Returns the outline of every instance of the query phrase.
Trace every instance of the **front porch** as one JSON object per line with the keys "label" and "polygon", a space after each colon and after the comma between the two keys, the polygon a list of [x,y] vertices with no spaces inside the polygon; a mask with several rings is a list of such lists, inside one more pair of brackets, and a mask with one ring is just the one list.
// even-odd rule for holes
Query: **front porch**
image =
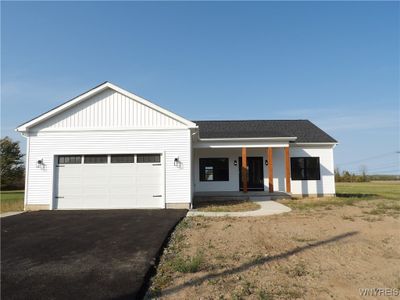
{"label": "front porch", "polygon": [[206,146],[203,144],[197,145],[194,150],[193,181],[193,202],[206,201],[249,200],[274,200],[276,199],[291,198],[290,159],[289,143],[280,143],[259,144],[261,143],[248,145],[241,143],[239,148],[237,144],[226,147],[217,146],[210,144]]}

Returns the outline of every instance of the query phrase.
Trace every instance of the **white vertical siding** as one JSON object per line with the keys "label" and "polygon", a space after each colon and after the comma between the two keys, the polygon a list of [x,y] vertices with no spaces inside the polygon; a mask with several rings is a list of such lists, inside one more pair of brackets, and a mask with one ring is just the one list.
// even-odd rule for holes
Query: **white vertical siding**
{"label": "white vertical siding", "polygon": [[[174,130],[131,130],[62,132],[47,132],[43,131],[29,137],[30,150],[29,155],[29,177],[27,183],[27,204],[51,204],[53,199],[54,156],[60,154],[101,154],[134,153],[165,153],[166,175],[166,203],[191,203],[190,183],[191,170],[190,129],[176,129]],[[37,167],[36,162],[42,158],[46,166],[42,168]],[[177,156],[181,162],[181,166],[174,166],[174,160]]]}
{"label": "white vertical siding", "polygon": [[119,93],[111,89],[108,89],[84,101],[30,129],[32,131],[62,130],[79,129],[101,129],[140,128],[185,128],[186,126],[180,122],[164,114]]}

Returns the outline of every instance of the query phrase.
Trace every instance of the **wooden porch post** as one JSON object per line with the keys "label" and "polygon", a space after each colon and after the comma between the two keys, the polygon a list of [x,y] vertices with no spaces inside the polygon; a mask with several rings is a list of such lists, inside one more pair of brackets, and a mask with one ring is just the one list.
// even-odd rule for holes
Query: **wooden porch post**
{"label": "wooden porch post", "polygon": [[273,184],[273,152],[271,147],[267,148],[268,166],[268,174],[269,188],[269,192],[272,193],[273,193],[274,189]]}
{"label": "wooden porch post", "polygon": [[291,178],[290,169],[290,160],[289,147],[285,147],[285,168],[286,186],[286,191],[287,193],[291,193],[291,185],[290,176]]}
{"label": "wooden porch post", "polygon": [[242,164],[241,169],[242,167],[242,173],[241,171],[242,176],[241,181],[242,179],[243,192],[247,192],[248,188],[247,181],[247,154],[246,150],[247,150],[244,146],[242,149]]}

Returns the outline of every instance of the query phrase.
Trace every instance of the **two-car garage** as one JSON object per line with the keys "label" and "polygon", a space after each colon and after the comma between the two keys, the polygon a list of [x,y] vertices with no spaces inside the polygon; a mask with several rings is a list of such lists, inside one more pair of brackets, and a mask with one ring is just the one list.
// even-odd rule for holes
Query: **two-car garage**
{"label": "two-car garage", "polygon": [[55,155],[55,183],[53,209],[109,209],[142,208],[165,208],[164,185],[164,167],[162,154],[137,154],[65,155]]}

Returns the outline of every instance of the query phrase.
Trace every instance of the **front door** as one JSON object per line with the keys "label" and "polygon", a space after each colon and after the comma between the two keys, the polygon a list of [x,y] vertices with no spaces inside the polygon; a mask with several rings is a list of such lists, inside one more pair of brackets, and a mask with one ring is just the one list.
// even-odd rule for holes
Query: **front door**
{"label": "front door", "polygon": [[[262,191],[264,190],[264,186],[263,163],[263,157],[247,157],[247,174],[248,186],[248,190],[253,191]],[[242,157],[239,157],[239,175],[240,191],[244,190],[243,189],[242,178]]]}

